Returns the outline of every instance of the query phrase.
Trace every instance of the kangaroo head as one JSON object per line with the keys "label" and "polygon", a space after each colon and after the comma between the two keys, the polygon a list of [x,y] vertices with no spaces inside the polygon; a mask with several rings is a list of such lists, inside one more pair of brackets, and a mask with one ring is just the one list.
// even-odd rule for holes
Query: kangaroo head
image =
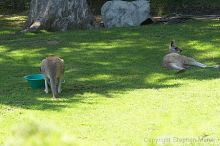
{"label": "kangaroo head", "polygon": [[176,53],[180,54],[182,51],[182,49],[178,48],[176,45],[175,41],[173,41],[175,40],[171,41],[169,48],[169,51],[172,53]]}

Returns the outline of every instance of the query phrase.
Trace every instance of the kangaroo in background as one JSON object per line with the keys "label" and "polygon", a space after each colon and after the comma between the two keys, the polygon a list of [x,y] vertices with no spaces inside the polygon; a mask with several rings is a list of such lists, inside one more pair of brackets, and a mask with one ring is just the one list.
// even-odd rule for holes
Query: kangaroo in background
{"label": "kangaroo in background", "polygon": [[169,48],[169,52],[168,54],[164,56],[163,60],[163,64],[165,67],[170,69],[174,69],[178,71],[177,73],[183,72],[184,71],[190,66],[194,66],[204,68],[209,68],[207,67],[214,68],[220,68],[219,65],[217,65],[209,66],[201,63],[192,58],[182,55],[179,54],[182,52],[182,49],[178,48],[175,43],[175,41],[171,41]]}
{"label": "kangaroo in background", "polygon": [[42,60],[41,65],[41,71],[45,76],[45,92],[48,93],[48,84],[49,82],[52,91],[53,97],[56,98],[58,97],[58,93],[61,93],[61,85],[64,75],[64,60],[56,56],[52,55],[51,55],[44,59]]}

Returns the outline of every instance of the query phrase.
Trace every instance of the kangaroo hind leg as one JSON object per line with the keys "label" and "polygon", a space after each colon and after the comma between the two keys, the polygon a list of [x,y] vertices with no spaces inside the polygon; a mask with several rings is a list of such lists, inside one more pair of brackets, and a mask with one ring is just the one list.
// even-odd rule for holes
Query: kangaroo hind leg
{"label": "kangaroo hind leg", "polygon": [[189,65],[195,66],[203,68],[206,68],[208,66],[206,65],[196,61],[191,61],[193,62],[189,63]]}
{"label": "kangaroo hind leg", "polygon": [[45,80],[45,91],[44,89],[45,93],[49,93],[48,87],[48,83],[49,79],[47,78],[43,79]]}
{"label": "kangaroo hind leg", "polygon": [[181,66],[176,64],[177,63],[169,63],[169,66],[173,69],[178,70],[178,73],[184,72],[185,70],[185,68]]}
{"label": "kangaroo hind leg", "polygon": [[61,87],[62,81],[62,79],[60,77],[58,80],[59,84],[58,82],[58,93],[61,93],[62,91]]}

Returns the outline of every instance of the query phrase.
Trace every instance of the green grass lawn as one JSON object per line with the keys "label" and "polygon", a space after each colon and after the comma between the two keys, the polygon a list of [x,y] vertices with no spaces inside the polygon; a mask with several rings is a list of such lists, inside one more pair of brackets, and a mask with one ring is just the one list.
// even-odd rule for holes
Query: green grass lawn
{"label": "green grass lawn", "polygon": [[[111,146],[115,145],[124,146],[154,146],[162,144],[178,146],[184,145],[203,146],[220,144],[220,85],[219,70],[211,69],[192,68],[181,74],[175,74],[175,71],[168,71],[161,66],[163,56],[167,53],[170,40],[175,39],[180,47],[184,49],[183,54],[193,57],[204,63],[211,64],[216,64],[220,62],[220,23],[216,20],[198,22],[192,21],[184,24],[172,25],[150,25],[142,27],[137,27],[95,30],[62,32],[47,32],[20,34],[13,34],[22,27],[19,19],[25,20],[25,17],[6,17],[0,16],[0,23],[0,145],[5,143],[18,146],[58,146],[72,145]],[[65,84],[63,84],[63,92],[60,99],[54,101],[51,94],[47,95],[41,90],[32,90],[23,79],[25,75],[39,72],[39,63],[49,54],[56,54],[65,60]],[[47,43],[55,40],[60,43],[55,45]]]}

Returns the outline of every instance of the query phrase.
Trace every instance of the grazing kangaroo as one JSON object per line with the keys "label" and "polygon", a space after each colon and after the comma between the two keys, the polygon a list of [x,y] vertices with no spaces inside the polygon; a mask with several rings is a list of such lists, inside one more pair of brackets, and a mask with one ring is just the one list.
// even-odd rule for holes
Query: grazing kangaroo
{"label": "grazing kangaroo", "polygon": [[166,68],[178,70],[177,74],[178,73],[185,71],[189,66],[194,66],[204,68],[209,68],[207,67],[214,68],[220,68],[219,65],[217,65],[209,66],[201,63],[192,58],[182,55],[179,54],[182,52],[182,49],[178,48],[175,43],[175,41],[171,41],[169,48],[169,52],[170,51],[168,54],[164,56],[163,60],[163,64]]}
{"label": "grazing kangaroo", "polygon": [[61,84],[63,79],[64,73],[64,60],[60,58],[53,55],[51,55],[44,59],[42,60],[41,65],[41,71],[45,76],[45,92],[48,93],[48,84],[49,82],[52,91],[53,97],[56,98],[58,97],[58,93],[61,93]]}

